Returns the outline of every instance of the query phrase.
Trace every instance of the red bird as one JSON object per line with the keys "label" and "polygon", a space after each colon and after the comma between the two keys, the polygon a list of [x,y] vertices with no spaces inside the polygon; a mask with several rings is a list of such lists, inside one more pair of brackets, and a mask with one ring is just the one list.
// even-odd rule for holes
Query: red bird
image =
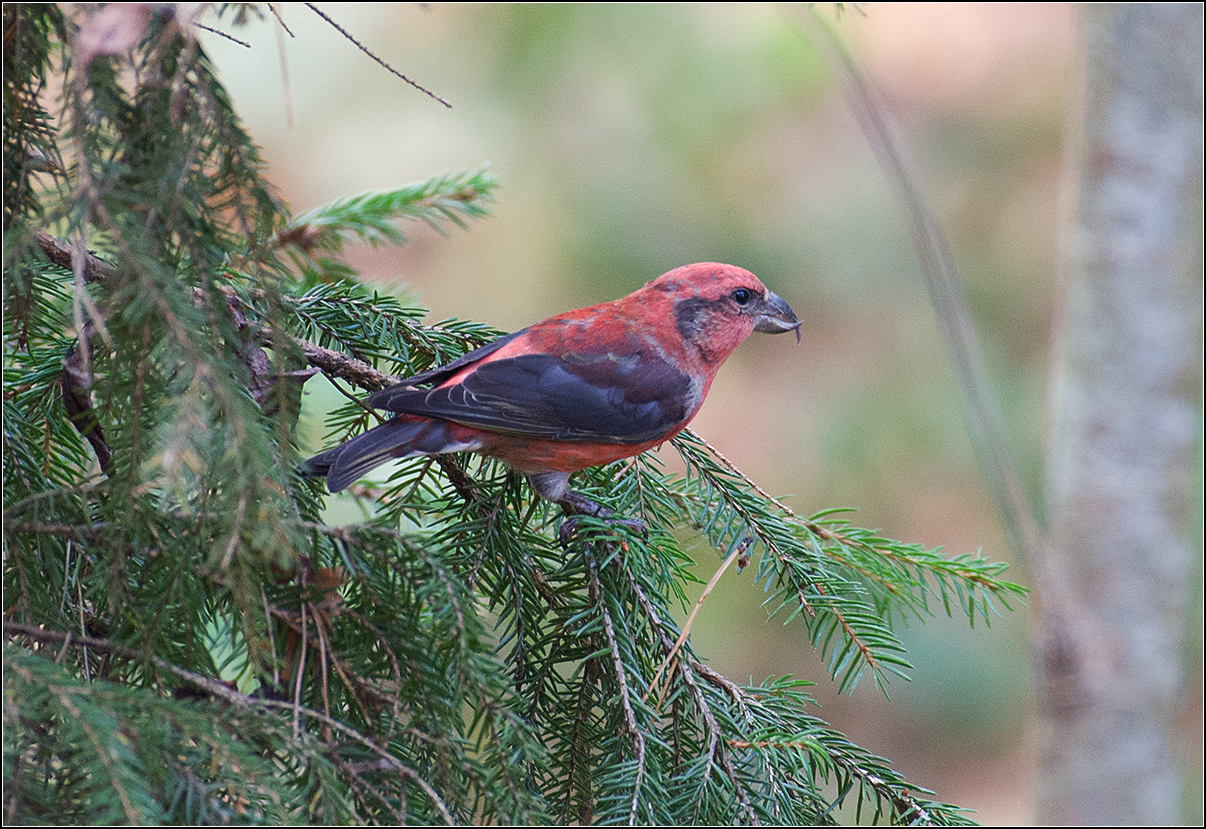
{"label": "red bird", "polygon": [[671,270],[625,298],[557,315],[511,335],[504,336],[445,365],[408,378],[367,398],[366,406],[396,413],[395,418],[307,461],[306,473],[326,476],[330,492],[339,492],[371,469],[391,459],[469,451],[500,459],[527,476],[536,492],[572,514],[607,514],[605,509],[567,487],[571,472],[639,454],[677,435],[697,413],[721,364],[754,330],[767,333],[797,332],[801,324],[788,304],[747,270],[724,264],[698,263]]}

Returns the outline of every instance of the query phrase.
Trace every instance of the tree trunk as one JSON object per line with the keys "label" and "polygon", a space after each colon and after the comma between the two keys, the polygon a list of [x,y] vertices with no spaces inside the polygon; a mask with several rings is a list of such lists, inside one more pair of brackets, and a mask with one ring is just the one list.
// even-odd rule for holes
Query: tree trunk
{"label": "tree trunk", "polygon": [[1186,643],[1197,616],[1200,536],[1194,527],[1200,518],[1202,319],[1202,5],[1118,4],[1085,6],[1085,96],[1071,177],[1076,207],[1066,236],[1063,320],[1057,335],[1052,442],[1047,480],[1052,534],[1035,572],[1043,589],[1036,669],[1043,743],[1037,821],[1052,824],[1174,824],[1186,820],[1181,799],[1188,780],[1182,765],[1190,738]]}

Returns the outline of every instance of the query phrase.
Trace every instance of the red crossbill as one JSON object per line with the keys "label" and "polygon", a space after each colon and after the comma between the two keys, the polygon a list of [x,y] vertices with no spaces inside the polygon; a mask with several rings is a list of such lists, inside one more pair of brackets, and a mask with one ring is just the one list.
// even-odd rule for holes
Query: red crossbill
{"label": "red crossbill", "polygon": [[639,454],[677,435],[699,411],[720,365],[752,332],[779,333],[799,330],[800,323],[789,305],[747,270],[718,263],[699,263],[673,269],[622,299],[560,314],[492,342],[441,367],[417,374],[369,396],[364,405],[396,414],[391,420],[307,461],[307,474],[326,476],[329,490],[337,493],[376,466],[391,459],[467,451],[501,459],[528,478],[537,493],[573,514],[606,514],[592,501],[568,488],[570,473]]}

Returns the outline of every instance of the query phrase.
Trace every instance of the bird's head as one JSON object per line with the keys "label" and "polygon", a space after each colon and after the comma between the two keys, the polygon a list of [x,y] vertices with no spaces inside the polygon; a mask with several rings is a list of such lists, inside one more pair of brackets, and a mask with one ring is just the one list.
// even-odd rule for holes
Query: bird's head
{"label": "bird's head", "polygon": [[715,263],[698,263],[675,269],[650,282],[647,288],[665,292],[671,301],[676,327],[685,340],[697,346],[708,361],[722,361],[753,331],[772,334],[795,331],[799,342],[801,322],[786,301],[765,287],[757,277],[748,271],[734,266]]}

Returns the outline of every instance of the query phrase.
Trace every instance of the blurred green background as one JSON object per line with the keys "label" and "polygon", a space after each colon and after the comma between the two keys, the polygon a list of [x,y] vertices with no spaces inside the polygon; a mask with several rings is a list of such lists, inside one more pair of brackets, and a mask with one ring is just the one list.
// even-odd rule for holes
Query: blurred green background
{"label": "blurred green background", "polygon": [[[726,261],[753,270],[804,318],[802,347],[787,338],[753,337],[726,363],[694,428],[750,476],[804,515],[837,506],[858,508],[852,522],[902,540],[1008,560],[1014,558],[972,454],[958,391],[900,210],[821,54],[793,25],[804,8],[747,3],[694,5],[328,4],[323,9],[395,69],[452,103],[450,110],[379,67],[301,3],[279,6],[293,38],[270,20],[232,31],[252,48],[201,34],[284,196],[297,213],[339,197],[489,163],[502,184],[491,218],[443,237],[417,224],[406,248],[354,248],[349,259],[369,279],[415,293],[436,319],[455,315],[512,331],[563,310],[619,297],[672,267],[696,261]],[[1011,441],[1034,500],[1039,489],[1049,331],[1052,326],[1062,152],[1076,37],[1075,8],[1063,5],[895,4],[818,8],[883,92],[963,274]],[[692,628],[695,651],[736,681],[786,674],[817,681],[818,714],[944,800],[977,809],[984,824],[1031,823],[1029,722],[1032,705],[1025,608],[972,632],[963,619],[912,623],[906,633],[915,681],[892,683],[890,704],[868,679],[851,696],[838,697],[800,624],[769,620],[753,569],[727,573]],[[714,550],[693,550],[704,582],[721,562]],[[1012,579],[1030,583],[1025,567],[1014,567]],[[676,468],[675,452],[661,452],[667,467]]]}

